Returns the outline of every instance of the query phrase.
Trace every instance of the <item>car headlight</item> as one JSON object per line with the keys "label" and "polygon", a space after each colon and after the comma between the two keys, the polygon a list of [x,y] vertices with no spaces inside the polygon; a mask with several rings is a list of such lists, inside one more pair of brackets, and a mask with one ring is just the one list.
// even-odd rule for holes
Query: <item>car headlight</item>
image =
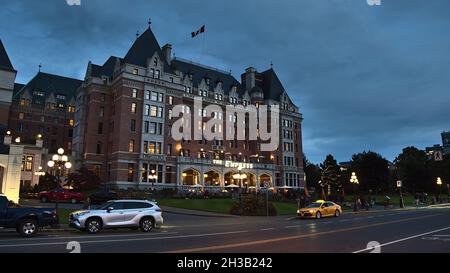
{"label": "car headlight", "polygon": [[313,213],[315,211],[313,210],[309,210],[310,213]]}
{"label": "car headlight", "polygon": [[300,210],[297,210],[297,214],[300,213]]}
{"label": "car headlight", "polygon": [[74,214],[74,216],[75,216],[79,217],[87,214],[90,212],[82,212]]}

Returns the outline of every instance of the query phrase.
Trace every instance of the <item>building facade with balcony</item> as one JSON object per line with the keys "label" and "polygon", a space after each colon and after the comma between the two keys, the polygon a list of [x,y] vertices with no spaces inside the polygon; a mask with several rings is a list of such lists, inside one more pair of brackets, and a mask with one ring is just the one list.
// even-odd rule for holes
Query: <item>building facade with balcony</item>
{"label": "building facade with balcony", "polygon": [[[75,96],[75,118],[73,141],[73,153],[77,167],[84,165],[95,172],[112,187],[128,188],[171,187],[208,187],[215,189],[240,185],[257,189],[264,186],[291,188],[304,188],[302,140],[302,114],[292,102],[272,67],[262,73],[250,67],[241,76],[240,81],[227,72],[172,56],[172,46],[167,44],[161,48],[151,29],[149,28],[138,37],[124,57],[111,57],[102,65],[88,64],[84,81]],[[276,105],[280,108],[278,149],[266,152],[261,150],[261,140],[229,140],[218,138],[212,140],[187,138],[177,141],[172,135],[172,128],[179,118],[172,113],[176,105],[182,105],[184,114],[188,114],[196,123],[192,122],[191,127],[205,128],[208,120],[215,119],[224,123],[214,128],[215,132],[226,133],[225,121],[236,119],[235,115],[227,115],[225,108],[230,105],[240,105],[247,106]],[[217,105],[222,111],[211,113],[195,108],[195,98],[202,98],[202,107]],[[234,176],[237,172],[245,173],[247,178],[237,182]],[[245,119],[245,131],[251,130],[250,119]]]}

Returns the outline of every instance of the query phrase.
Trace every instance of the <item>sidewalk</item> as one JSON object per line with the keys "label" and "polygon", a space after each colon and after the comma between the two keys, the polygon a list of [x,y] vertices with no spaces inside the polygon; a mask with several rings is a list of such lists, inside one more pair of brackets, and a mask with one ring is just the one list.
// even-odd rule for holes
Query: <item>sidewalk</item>
{"label": "sidewalk", "polygon": [[216,213],[203,211],[196,210],[192,210],[179,208],[163,206],[160,206],[163,211],[163,213],[175,214],[182,215],[194,216],[203,217],[209,217],[230,218],[235,218],[240,216],[233,215]]}

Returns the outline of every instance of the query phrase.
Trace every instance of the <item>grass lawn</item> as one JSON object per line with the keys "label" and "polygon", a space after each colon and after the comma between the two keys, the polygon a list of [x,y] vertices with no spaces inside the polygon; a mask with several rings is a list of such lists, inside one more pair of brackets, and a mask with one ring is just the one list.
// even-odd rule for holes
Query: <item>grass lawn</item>
{"label": "grass lawn", "polygon": [[[218,213],[228,214],[232,206],[238,200],[228,199],[159,199],[157,201],[159,205],[186,209],[196,210],[209,212]],[[295,203],[274,202],[274,206],[275,206],[279,215],[295,214],[297,210],[297,204]]]}
{"label": "grass lawn", "polygon": [[69,222],[69,214],[73,212],[74,210],[62,208],[58,208],[58,212],[59,220],[60,224],[68,224]]}

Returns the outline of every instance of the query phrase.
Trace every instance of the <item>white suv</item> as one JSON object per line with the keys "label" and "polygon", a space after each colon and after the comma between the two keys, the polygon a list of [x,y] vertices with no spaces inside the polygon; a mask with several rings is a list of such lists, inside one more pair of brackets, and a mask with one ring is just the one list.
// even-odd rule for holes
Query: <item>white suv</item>
{"label": "white suv", "polygon": [[108,202],[98,209],[90,210],[76,211],[70,214],[69,219],[70,226],[75,228],[92,234],[97,233],[102,229],[115,228],[140,228],[141,231],[148,232],[155,228],[159,228],[163,223],[162,211],[156,203],[144,200],[116,200]]}

